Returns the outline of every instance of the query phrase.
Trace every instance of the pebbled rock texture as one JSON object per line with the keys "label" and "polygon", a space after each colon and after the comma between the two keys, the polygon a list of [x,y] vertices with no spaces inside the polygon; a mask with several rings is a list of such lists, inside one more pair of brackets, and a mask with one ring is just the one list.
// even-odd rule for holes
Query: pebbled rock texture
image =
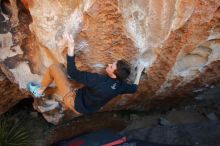
{"label": "pebbled rock texture", "polygon": [[[124,1],[118,0],[43,0],[1,0],[0,29],[0,66],[4,74],[11,83],[23,91],[21,95],[25,94],[24,98],[27,96],[25,92],[26,84],[30,81],[40,81],[47,67],[54,62],[60,62],[66,64],[66,57],[67,46],[64,36],[67,33],[71,33],[74,37],[76,44],[76,57],[77,67],[81,70],[104,73],[105,65],[122,58],[130,62],[132,66],[132,73],[129,80],[133,81],[136,73],[135,68],[140,60],[147,65],[145,72],[142,76],[138,92],[133,95],[124,95],[115,98],[101,110],[106,111],[126,109],[147,110],[173,105],[189,99],[194,96],[203,91],[213,87],[220,81],[220,0],[128,0]],[[4,109],[0,113],[2,113],[15,104],[8,104],[6,100],[0,100],[0,109]],[[53,117],[59,117],[55,111],[53,114],[45,115],[46,119],[51,122],[56,121]],[[8,100],[18,101],[22,99],[17,93],[13,96],[7,96]],[[7,104],[7,109],[2,107]],[[35,107],[37,110],[37,105],[35,102]]]}

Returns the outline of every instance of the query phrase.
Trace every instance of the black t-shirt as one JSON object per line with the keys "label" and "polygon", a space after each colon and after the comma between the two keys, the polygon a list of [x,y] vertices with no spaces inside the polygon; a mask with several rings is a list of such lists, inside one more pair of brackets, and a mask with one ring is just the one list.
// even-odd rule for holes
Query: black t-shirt
{"label": "black t-shirt", "polygon": [[75,57],[67,56],[67,72],[70,78],[76,81],[85,85],[85,87],[78,89],[76,93],[75,106],[76,110],[81,113],[85,114],[89,114],[97,111],[104,105],[114,97],[120,94],[133,93],[137,92],[137,85],[135,84],[129,84],[125,82],[115,79],[113,79],[105,75],[103,75],[96,73],[92,73],[84,71],[81,71],[76,68],[75,61]]}

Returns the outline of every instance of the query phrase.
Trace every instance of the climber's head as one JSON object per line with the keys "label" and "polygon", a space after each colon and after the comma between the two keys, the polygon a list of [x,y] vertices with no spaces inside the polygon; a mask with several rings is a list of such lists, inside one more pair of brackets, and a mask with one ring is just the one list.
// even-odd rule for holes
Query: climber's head
{"label": "climber's head", "polygon": [[109,76],[109,77],[121,80],[123,80],[127,79],[127,78],[130,74],[130,66],[128,62],[122,59],[123,60],[118,60],[118,61],[111,64],[108,64],[107,68],[106,66],[106,71]]}

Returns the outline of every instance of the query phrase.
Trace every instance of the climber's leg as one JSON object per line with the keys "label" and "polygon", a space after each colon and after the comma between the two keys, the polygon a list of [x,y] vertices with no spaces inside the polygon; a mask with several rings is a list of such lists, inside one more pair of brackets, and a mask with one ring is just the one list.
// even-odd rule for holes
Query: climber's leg
{"label": "climber's leg", "polygon": [[41,84],[42,84],[42,87],[46,89],[54,80],[57,87],[58,92],[63,98],[68,92],[72,91],[72,87],[67,77],[67,74],[65,68],[63,64],[52,64],[48,69],[43,77]]}
{"label": "climber's leg", "polygon": [[70,82],[67,77],[67,73],[63,64],[52,64],[48,69],[45,74],[42,81],[42,87],[44,87],[46,89],[54,80],[57,87],[57,91],[61,98],[60,100],[64,103],[67,108],[71,110],[75,113],[79,115],[81,115],[75,109],[75,98],[76,94]]}

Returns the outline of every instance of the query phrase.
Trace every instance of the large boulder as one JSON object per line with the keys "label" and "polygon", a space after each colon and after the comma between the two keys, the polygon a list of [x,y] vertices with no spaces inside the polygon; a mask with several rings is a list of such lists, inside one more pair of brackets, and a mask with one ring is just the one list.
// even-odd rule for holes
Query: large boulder
{"label": "large boulder", "polygon": [[[66,55],[67,45],[64,36],[67,32],[73,34],[76,44],[76,57],[77,67],[81,70],[103,73],[106,65],[107,64],[122,58],[130,62],[132,66],[132,73],[129,81],[133,81],[136,73],[135,68],[140,60],[144,62],[147,66],[141,80],[138,92],[133,95],[124,95],[115,98],[105,106],[102,110],[117,110],[124,109],[147,110],[164,106],[172,105],[194,96],[200,92],[213,87],[220,81],[220,0],[129,0],[125,1],[109,0],[30,0],[1,0],[0,33],[0,65],[3,72],[8,79],[19,87],[24,92],[28,81],[40,81],[47,67],[52,63],[59,62],[66,64]],[[22,99],[15,96],[9,98],[18,101]],[[0,105],[4,105],[4,101],[0,100]],[[49,121],[54,121],[54,119],[50,119],[45,115]],[[34,108],[38,109],[36,103]]]}

